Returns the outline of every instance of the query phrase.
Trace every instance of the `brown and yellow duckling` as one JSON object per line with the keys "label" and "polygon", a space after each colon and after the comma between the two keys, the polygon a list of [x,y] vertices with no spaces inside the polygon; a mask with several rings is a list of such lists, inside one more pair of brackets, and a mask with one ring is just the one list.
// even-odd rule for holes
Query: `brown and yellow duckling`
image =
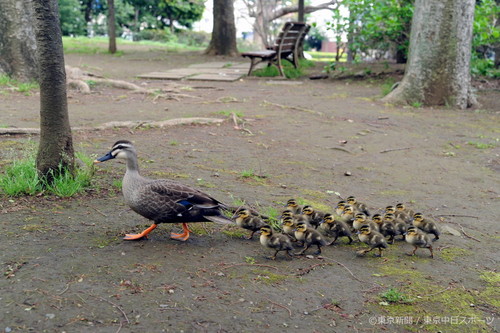
{"label": "brown and yellow duckling", "polygon": [[367,216],[363,213],[356,213],[354,218],[353,225],[352,225],[354,230],[356,231],[360,229],[361,227],[362,226],[368,224],[373,229],[371,230],[379,231],[379,225],[372,221],[367,220]]}
{"label": "brown and yellow duckling", "polygon": [[282,218],[281,223],[282,221],[282,226],[283,234],[287,235],[292,241],[297,241],[295,237],[295,233],[296,223],[293,218],[294,217],[288,216],[286,216]]}
{"label": "brown and yellow duckling", "polygon": [[350,205],[346,205],[342,213],[339,217],[338,220],[339,220],[347,224],[351,227],[352,227],[355,216],[354,208],[351,206]]}
{"label": "brown and yellow duckling", "polygon": [[303,222],[299,222],[296,227],[295,236],[296,239],[304,242],[304,249],[295,255],[301,255],[312,246],[316,245],[318,249],[314,254],[321,254],[321,246],[327,245],[326,241],[319,231],[307,226],[307,224]]}
{"label": "brown and yellow duckling", "polygon": [[417,248],[428,248],[430,252],[430,257],[433,258],[433,252],[432,241],[430,236],[417,228],[417,227],[412,226],[407,229],[406,235],[406,241],[410,244],[414,246],[414,250],[407,255],[414,256]]}
{"label": "brown and yellow duckling", "polygon": [[302,211],[302,215],[307,221],[310,225],[316,229],[317,229],[323,220],[325,213],[316,210],[311,206],[307,205],[303,207]]}
{"label": "brown and yellow duckling", "polygon": [[245,239],[252,239],[255,232],[260,231],[260,228],[267,225],[260,217],[252,215],[248,209],[239,209],[233,217],[235,219],[236,225],[242,228],[252,231],[250,235]]}
{"label": "brown and yellow duckling", "polygon": [[402,240],[406,239],[405,238],[405,234],[407,230],[407,224],[402,220],[396,217],[394,214],[386,213],[383,218],[384,222],[387,222],[393,224],[395,232],[394,236],[401,235],[402,235]]}
{"label": "brown and yellow duckling", "polygon": [[274,255],[269,259],[275,260],[277,253],[284,250],[289,257],[294,257],[292,252],[293,248],[291,241],[289,237],[283,234],[279,233],[275,233],[270,226],[263,226],[260,230],[261,233],[260,238],[260,242],[262,246],[275,250]]}
{"label": "brown and yellow duckling", "polygon": [[364,214],[368,216],[370,216],[370,213],[367,207],[364,203],[358,202],[356,198],[353,196],[349,196],[346,200],[349,205],[353,206],[355,212],[359,212]]}
{"label": "brown and yellow duckling", "polygon": [[404,221],[405,223],[410,224],[411,224],[412,220],[412,216],[413,217],[415,213],[411,209],[407,209],[403,203],[399,203],[395,205],[396,209],[395,215],[397,219],[398,218]]}
{"label": "brown and yellow duckling", "polygon": [[374,214],[371,220],[377,224],[379,228],[379,232],[385,237],[389,237],[388,241],[390,245],[394,243],[394,238],[396,235],[396,231],[395,227],[393,223],[384,219],[381,214]]}
{"label": "brown and yellow duckling", "polygon": [[413,221],[413,225],[423,231],[430,234],[433,234],[435,238],[432,240],[434,241],[438,240],[440,235],[440,231],[438,227],[436,222],[433,221],[428,218],[424,218],[423,214],[421,213],[415,213],[414,216]]}
{"label": "brown and yellow duckling", "polygon": [[370,248],[366,250],[361,250],[356,253],[362,255],[367,253],[371,251],[376,248],[378,248],[380,258],[382,255],[382,250],[388,247],[387,241],[384,236],[380,233],[376,231],[371,229],[370,225],[363,225],[357,233],[360,241],[368,245]]}
{"label": "brown and yellow duckling", "polygon": [[340,201],[339,201],[334,209],[335,214],[338,216],[339,216],[343,213],[344,209],[347,204],[347,202],[343,200],[342,200]]}
{"label": "brown and yellow duckling", "polygon": [[351,244],[353,240],[352,238],[352,234],[348,225],[342,221],[336,220],[333,214],[325,214],[323,221],[323,223],[319,226],[318,230],[324,234],[324,235],[329,237],[333,237],[333,240],[326,245],[333,245],[339,237],[348,237],[349,241],[349,244]]}
{"label": "brown and yellow duckling", "polygon": [[290,210],[294,213],[293,214],[301,215],[302,213],[303,206],[298,204],[297,200],[292,198],[287,201],[286,206],[285,204],[286,209]]}

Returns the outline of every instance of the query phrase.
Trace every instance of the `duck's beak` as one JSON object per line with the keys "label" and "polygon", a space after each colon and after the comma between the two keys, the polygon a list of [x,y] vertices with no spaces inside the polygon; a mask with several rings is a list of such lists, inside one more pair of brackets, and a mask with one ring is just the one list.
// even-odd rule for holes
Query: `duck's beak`
{"label": "duck's beak", "polygon": [[115,158],[116,157],[112,155],[111,152],[108,152],[107,154],[95,160],[94,159],[94,164],[103,162],[108,160],[111,159]]}

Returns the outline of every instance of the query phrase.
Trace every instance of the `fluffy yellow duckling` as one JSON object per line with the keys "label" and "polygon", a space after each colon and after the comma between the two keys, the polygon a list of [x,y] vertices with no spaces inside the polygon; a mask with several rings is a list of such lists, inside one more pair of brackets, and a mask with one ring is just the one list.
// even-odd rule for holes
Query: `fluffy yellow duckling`
{"label": "fluffy yellow duckling", "polygon": [[394,243],[394,238],[396,235],[396,231],[395,227],[393,223],[384,219],[381,214],[374,214],[371,220],[377,224],[379,228],[379,232],[385,237],[389,237],[388,241],[390,245]]}
{"label": "fluffy yellow duckling", "polygon": [[[410,211],[409,209],[407,213],[406,207],[401,203],[399,203],[395,205],[396,209],[396,210],[394,214],[397,219],[401,219],[403,221],[407,224],[411,224],[414,213],[411,209]],[[408,214],[411,210],[412,215]]]}
{"label": "fluffy yellow duckling", "polygon": [[404,212],[409,218],[411,220],[415,213],[413,210],[405,206],[405,204],[401,203],[397,203],[396,206],[396,210],[399,211]]}
{"label": "fluffy yellow duckling", "polygon": [[395,234],[394,236],[398,235],[402,235],[402,237],[403,241],[405,238],[405,234],[407,230],[407,224],[402,220],[396,217],[394,214],[386,213],[383,218],[385,222],[388,222],[393,224],[394,226]]}
{"label": "fluffy yellow duckling", "polygon": [[428,218],[424,218],[423,214],[421,213],[415,213],[414,216],[413,221],[413,225],[423,231],[430,234],[432,234],[436,237],[432,240],[434,241],[439,239],[440,233],[439,229],[436,222],[433,221]]}
{"label": "fluffy yellow duckling", "polygon": [[368,216],[370,216],[370,213],[367,207],[364,203],[358,202],[356,198],[353,196],[349,196],[346,200],[349,205],[353,206],[354,210],[357,212],[363,213],[364,214]]}
{"label": "fluffy yellow duckling", "polygon": [[414,246],[414,250],[407,255],[414,256],[417,248],[428,248],[430,252],[430,257],[433,258],[433,250],[431,237],[427,234],[421,231],[416,227],[410,226],[406,233],[406,241],[410,244]]}
{"label": "fluffy yellow duckling", "polygon": [[307,205],[303,207],[302,212],[302,216],[306,219],[308,223],[316,229],[317,229],[323,220],[325,213],[318,211],[314,210],[312,206]]}
{"label": "fluffy yellow duckling", "polygon": [[286,209],[290,210],[295,214],[299,215],[302,214],[302,206],[298,204],[297,200],[296,200],[292,198],[287,201],[286,206],[285,204]]}
{"label": "fluffy yellow duckling", "polygon": [[339,216],[343,213],[344,209],[347,204],[347,202],[342,200],[338,202],[334,210],[334,211],[337,216]]}
{"label": "fluffy yellow duckling", "polygon": [[288,256],[290,257],[294,256],[292,252],[293,248],[291,241],[289,237],[283,234],[278,233],[274,233],[270,226],[264,226],[259,230],[261,231],[260,240],[261,245],[268,248],[275,250],[274,255],[269,259],[275,260],[277,253],[281,251],[285,251]]}
{"label": "fluffy yellow duckling", "polygon": [[251,214],[251,212],[247,209],[239,209],[233,217],[237,225],[242,228],[252,231],[252,233],[245,239],[252,239],[255,232],[259,231],[261,227],[268,225],[260,218]]}
{"label": "fluffy yellow duckling", "polygon": [[296,224],[294,220],[291,216],[284,216],[286,217],[282,218],[282,226],[283,234],[287,235],[292,241],[296,241],[295,234],[294,236],[296,225]]}
{"label": "fluffy yellow duckling", "polygon": [[361,227],[362,226],[368,224],[373,229],[371,230],[379,231],[379,225],[375,223],[373,222],[375,221],[369,221],[367,220],[367,216],[363,213],[357,213],[354,218],[353,225],[352,225],[354,230],[358,231]]}
{"label": "fluffy yellow duckling", "polygon": [[351,244],[353,240],[352,238],[352,234],[348,225],[342,221],[336,220],[333,214],[325,214],[323,221],[323,223],[319,226],[318,230],[325,235],[329,237],[333,237],[333,239],[328,245],[333,245],[339,237],[348,237],[349,241],[349,244]]}
{"label": "fluffy yellow duckling", "polygon": [[311,246],[316,245],[318,249],[314,254],[321,255],[321,246],[327,245],[326,241],[319,231],[307,226],[307,224],[301,222],[297,224],[295,234],[296,239],[304,242],[304,249],[295,255],[300,255],[304,254],[306,250],[310,248]]}
{"label": "fluffy yellow duckling", "polygon": [[347,224],[348,224],[351,228],[355,217],[354,209],[352,206],[348,205],[347,204],[344,208],[343,212],[338,219],[339,220]]}
{"label": "fluffy yellow duckling", "polygon": [[376,248],[378,248],[380,258],[382,255],[382,250],[388,247],[387,241],[384,236],[380,233],[376,231],[371,229],[370,225],[363,225],[357,233],[360,241],[371,247],[366,250],[361,250],[356,253],[362,255],[367,253],[371,251]]}

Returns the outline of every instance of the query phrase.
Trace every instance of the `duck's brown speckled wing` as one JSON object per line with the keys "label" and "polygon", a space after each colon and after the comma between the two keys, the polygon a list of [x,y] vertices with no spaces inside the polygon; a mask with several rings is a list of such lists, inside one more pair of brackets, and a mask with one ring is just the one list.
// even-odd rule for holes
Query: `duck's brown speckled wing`
{"label": "duck's brown speckled wing", "polygon": [[210,220],[209,216],[221,216],[220,208],[225,208],[224,205],[207,194],[201,191],[184,184],[173,181],[165,180],[153,180],[141,186],[137,194],[139,195],[138,202],[141,202],[140,207],[132,207],[135,211],[147,218],[160,223],[193,222],[200,222]]}

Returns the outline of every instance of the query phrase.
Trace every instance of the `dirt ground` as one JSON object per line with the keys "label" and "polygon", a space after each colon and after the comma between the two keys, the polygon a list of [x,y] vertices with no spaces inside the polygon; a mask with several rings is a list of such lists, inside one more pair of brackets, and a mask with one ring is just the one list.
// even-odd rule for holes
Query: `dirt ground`
{"label": "dirt ground", "polygon": [[[134,78],[136,74],[181,67],[195,63],[236,59],[207,58],[197,53],[167,53],[163,50],[129,49],[122,56],[69,54],[66,63],[109,78],[126,80],[150,88],[172,87],[186,96],[174,101],[98,85],[90,95],[68,92],[71,126],[94,126],[111,121],[146,121],[193,117],[222,118],[223,124],[174,126],[160,129],[147,127],[73,132],[75,149],[95,156],[105,154],[117,139],[133,140],[138,151],[142,174],[154,178],[172,178],[198,187],[231,206],[242,200],[259,211],[280,210],[288,198],[296,198],[323,210],[331,210],[339,199],[354,195],[376,212],[398,201],[439,221],[444,235],[434,244],[435,258],[422,248],[414,258],[405,255],[412,247],[398,240],[382,257],[356,255],[356,251],[367,247],[359,242],[348,245],[342,240],[335,246],[324,248],[321,256],[312,255],[287,259],[281,253],[275,261],[265,258],[272,253],[256,240],[245,240],[237,227],[204,223],[191,225],[195,232],[185,244],[169,239],[170,230],[179,230],[179,225],[162,225],[146,240],[131,242],[121,240],[124,234],[145,228],[150,223],[125,207],[118,185],[126,166],[114,160],[97,166],[93,189],[71,200],[52,197],[1,198],[1,227],[0,330],[4,332],[375,332],[496,332],[500,331],[498,254],[499,250],[500,92],[481,82],[478,93],[482,108],[463,111],[445,108],[396,107],[379,102],[383,80],[274,80],[247,77],[235,82],[143,81]],[[1,126],[38,127],[38,94],[29,95],[12,92],[0,94]],[[36,136],[0,136],[2,164],[22,153],[27,140],[38,141]],[[404,297],[394,303],[381,295],[392,289]],[[236,129],[231,112],[244,121]]]}

